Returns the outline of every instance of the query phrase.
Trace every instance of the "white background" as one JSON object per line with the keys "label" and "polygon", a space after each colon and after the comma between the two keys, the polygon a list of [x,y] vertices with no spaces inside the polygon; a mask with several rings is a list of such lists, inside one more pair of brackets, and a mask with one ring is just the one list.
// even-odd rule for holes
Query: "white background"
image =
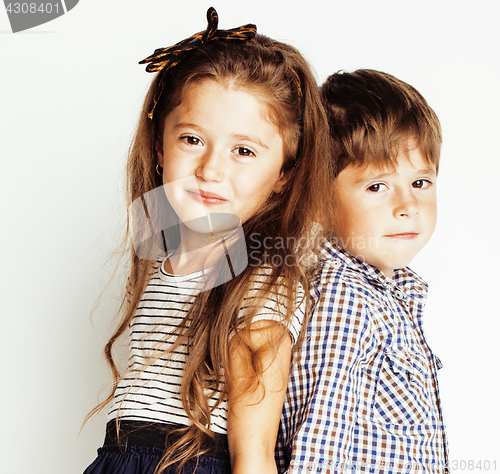
{"label": "white background", "polygon": [[[95,405],[99,391],[109,378],[101,353],[114,314],[117,298],[116,285],[104,296],[91,325],[90,314],[116,263],[113,254],[121,239],[125,218],[123,191],[125,159],[144,93],[151,78],[137,62],[159,47],[168,46],[205,28],[209,0],[182,2],[166,0],[82,0],[72,11],[56,20],[23,33],[11,34],[6,12],[0,8],[0,71],[1,313],[0,466],[1,473],[79,474],[90,463],[103,439],[105,416],[98,416],[79,433],[84,416]],[[439,223],[433,239],[411,266],[431,283],[425,324],[430,345],[445,365],[440,372],[441,394],[448,428],[451,459],[458,461],[458,471],[485,473],[467,462],[487,461],[500,472],[499,363],[499,175],[499,36],[497,2],[374,0],[335,1],[213,0],[223,29],[254,22],[260,32],[298,47],[314,66],[320,82],[339,69],[373,68],[389,72],[418,88],[442,120],[444,139],[439,184]]]}

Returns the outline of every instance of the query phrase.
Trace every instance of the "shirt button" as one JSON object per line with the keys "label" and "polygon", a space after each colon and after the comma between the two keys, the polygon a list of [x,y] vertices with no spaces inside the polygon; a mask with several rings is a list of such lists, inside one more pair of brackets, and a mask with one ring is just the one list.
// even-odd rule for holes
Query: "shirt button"
{"label": "shirt button", "polygon": [[398,289],[397,291],[396,289],[394,293],[396,297],[397,298],[401,300],[405,300],[406,298],[406,296],[404,292]]}

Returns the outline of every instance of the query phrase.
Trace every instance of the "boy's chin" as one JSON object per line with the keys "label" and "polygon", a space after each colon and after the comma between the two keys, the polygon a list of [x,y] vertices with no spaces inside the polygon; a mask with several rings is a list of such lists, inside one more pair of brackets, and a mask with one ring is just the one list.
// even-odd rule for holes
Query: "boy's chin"
{"label": "boy's chin", "polygon": [[387,276],[392,277],[394,271],[404,268],[410,265],[412,258],[407,258],[403,259],[392,259],[387,261],[381,260],[371,262],[367,260],[364,262],[377,268],[381,271]]}

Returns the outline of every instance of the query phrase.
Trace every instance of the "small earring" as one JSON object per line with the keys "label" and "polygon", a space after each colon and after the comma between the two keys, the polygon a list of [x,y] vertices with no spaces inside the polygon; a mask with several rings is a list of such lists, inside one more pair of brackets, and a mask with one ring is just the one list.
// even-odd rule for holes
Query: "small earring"
{"label": "small earring", "polygon": [[163,169],[158,163],[156,166],[156,171],[158,175],[162,176],[163,174]]}

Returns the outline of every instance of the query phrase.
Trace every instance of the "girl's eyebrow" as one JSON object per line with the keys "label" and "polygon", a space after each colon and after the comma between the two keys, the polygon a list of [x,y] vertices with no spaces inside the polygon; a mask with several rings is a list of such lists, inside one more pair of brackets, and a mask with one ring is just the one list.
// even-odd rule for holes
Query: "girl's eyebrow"
{"label": "girl's eyebrow", "polygon": [[180,122],[174,125],[174,129],[176,130],[180,128],[187,128],[194,129],[200,132],[205,132],[205,130],[204,128],[192,123],[184,122]]}
{"label": "girl's eyebrow", "polygon": [[240,140],[249,141],[253,143],[255,143],[259,145],[263,148],[268,149],[268,146],[264,144],[261,140],[254,136],[252,136],[236,134],[237,135],[232,135],[233,139]]}

